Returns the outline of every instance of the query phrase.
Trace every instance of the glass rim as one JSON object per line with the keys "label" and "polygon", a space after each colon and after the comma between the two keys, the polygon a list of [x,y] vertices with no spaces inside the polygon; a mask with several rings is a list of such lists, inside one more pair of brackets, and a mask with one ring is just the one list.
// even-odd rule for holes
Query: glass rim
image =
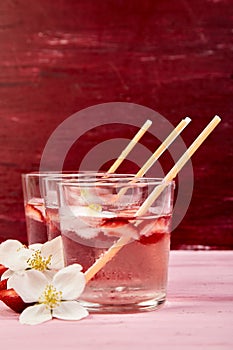
{"label": "glass rim", "polygon": [[102,172],[93,170],[76,171],[72,170],[74,171],[60,171],[62,172],[56,171],[52,171],[36,172],[22,173],[21,175],[23,178],[28,177],[42,177],[46,176],[48,178],[54,179],[55,177],[60,178],[60,177],[73,176],[86,175],[90,174],[104,175],[108,174],[108,175],[113,177],[118,176],[135,176],[135,174],[131,173],[128,174],[120,173],[119,174],[115,173]]}
{"label": "glass rim", "polygon": [[[71,180],[64,181],[60,181],[56,184],[60,187],[58,188],[67,187],[97,187],[95,186],[102,187],[108,187],[116,185],[124,187],[131,187],[136,186],[134,187],[145,185],[155,186],[157,185],[164,184],[164,178],[139,177],[139,178],[134,179],[137,181],[132,181],[132,177],[125,177],[123,180],[121,177],[117,178],[118,177],[113,177],[112,180],[120,180],[116,182],[104,182],[94,181],[94,177],[90,182],[87,178],[86,182],[85,179],[79,179],[82,181],[78,182],[73,182],[71,178]],[[166,181],[167,185],[175,184],[175,180],[168,180],[170,181]],[[122,181],[125,180],[124,182]]]}
{"label": "glass rim", "polygon": [[94,171],[89,170],[85,171],[77,171],[73,170],[69,171],[59,171],[52,170],[50,171],[36,171],[25,173],[21,173],[21,176],[24,177],[29,176],[33,176],[37,177],[46,176],[48,173],[48,177],[50,174],[52,178],[53,175],[59,175],[57,176],[64,174],[64,175],[84,173],[87,172],[93,173],[97,173],[97,171],[92,170]]}

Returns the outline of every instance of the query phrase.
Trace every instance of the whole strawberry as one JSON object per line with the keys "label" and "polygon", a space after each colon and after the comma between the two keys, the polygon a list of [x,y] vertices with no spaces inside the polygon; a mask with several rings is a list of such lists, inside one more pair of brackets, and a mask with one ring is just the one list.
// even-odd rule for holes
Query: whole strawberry
{"label": "whole strawberry", "polygon": [[2,275],[7,269],[4,265],[0,264],[0,278]]}
{"label": "whole strawberry", "polygon": [[0,281],[0,291],[3,290],[7,289],[7,279],[3,279],[5,280]]}
{"label": "whole strawberry", "polygon": [[24,302],[21,298],[15,291],[14,289],[6,289],[4,290],[0,290],[0,300],[4,303],[14,311],[18,313],[21,313],[29,304],[24,303]]}

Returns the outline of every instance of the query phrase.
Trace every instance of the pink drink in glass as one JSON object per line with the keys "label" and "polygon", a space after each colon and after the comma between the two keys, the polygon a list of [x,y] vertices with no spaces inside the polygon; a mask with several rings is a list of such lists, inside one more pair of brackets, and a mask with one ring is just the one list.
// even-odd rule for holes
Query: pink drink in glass
{"label": "pink drink in glass", "polygon": [[[153,190],[155,184],[146,184],[143,179],[141,184],[133,184],[130,189],[124,184],[128,192],[118,197],[120,183],[112,183],[105,185],[98,182],[95,187],[86,185],[75,186],[64,184],[60,185],[61,202],[60,209],[60,220],[66,265],[77,263],[82,264],[84,273],[99,259],[123,236],[130,237],[129,242],[120,249],[94,276],[87,284],[80,300],[92,312],[131,312],[155,309],[165,301],[166,297],[168,262],[170,247],[170,235],[172,204],[172,194],[173,184],[171,183],[161,196],[154,207],[150,207],[143,216],[137,217],[136,213],[147,197],[149,192]],[[105,180],[110,182],[115,180]]]}
{"label": "pink drink in glass", "polygon": [[32,198],[25,206],[25,214],[26,218],[27,232],[29,233],[28,238],[29,244],[40,243],[45,243],[47,240],[47,229],[46,225],[45,208],[44,204],[43,199],[39,198]]}

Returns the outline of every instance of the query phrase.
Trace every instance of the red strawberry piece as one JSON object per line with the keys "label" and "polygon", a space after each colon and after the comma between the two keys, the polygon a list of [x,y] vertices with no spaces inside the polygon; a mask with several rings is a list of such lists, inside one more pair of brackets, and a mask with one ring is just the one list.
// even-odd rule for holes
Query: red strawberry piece
{"label": "red strawberry piece", "polygon": [[164,237],[164,234],[168,234],[169,230],[169,222],[170,222],[169,218],[163,217],[159,218],[153,222],[146,225],[144,223],[140,225],[139,226],[140,233],[141,237],[140,236],[139,242],[146,245],[149,244],[154,244],[156,243]]}
{"label": "red strawberry piece", "polygon": [[0,278],[2,275],[7,269],[4,265],[0,264]]}
{"label": "red strawberry piece", "polygon": [[164,236],[164,233],[155,233],[151,234],[151,235],[147,237],[148,236],[141,236],[139,240],[140,243],[145,245],[154,244],[161,240]]}
{"label": "red strawberry piece", "polygon": [[0,281],[0,291],[3,290],[7,289],[7,279],[3,279],[5,280]]}
{"label": "red strawberry piece", "polygon": [[25,208],[25,210],[26,216],[27,216],[32,219],[41,222],[45,222],[45,215],[42,206],[35,206],[31,204],[27,204]]}
{"label": "red strawberry piece", "polygon": [[127,235],[132,238],[137,239],[138,237],[138,233],[137,228],[126,219],[117,217],[119,218],[113,218],[105,219],[102,225],[101,224],[101,229],[105,234],[110,235],[117,236],[115,237],[120,237],[124,235]]}
{"label": "red strawberry piece", "polygon": [[101,226],[102,228],[111,229],[117,228],[122,226],[125,225],[126,225],[130,222],[126,219],[121,218],[117,217],[112,218],[104,219],[104,221]]}
{"label": "red strawberry piece", "polygon": [[30,305],[25,303],[24,302],[21,298],[15,291],[14,289],[8,289],[0,291],[0,300],[3,302],[10,308],[14,311],[18,313],[21,313],[26,307]]}

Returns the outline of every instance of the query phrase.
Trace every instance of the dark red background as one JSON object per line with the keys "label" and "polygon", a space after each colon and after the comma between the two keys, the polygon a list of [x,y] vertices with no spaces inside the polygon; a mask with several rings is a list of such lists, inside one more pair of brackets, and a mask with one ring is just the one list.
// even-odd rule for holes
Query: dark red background
{"label": "dark red background", "polygon": [[[233,56],[232,29],[233,17],[231,0],[120,0],[116,1],[86,0],[5,0],[0,2],[0,111],[1,123],[0,166],[1,172],[0,241],[13,237],[26,240],[21,184],[21,173],[38,170],[41,154],[49,136],[60,123],[73,113],[95,104],[114,101],[131,102],[143,105],[156,110],[175,125],[188,114],[194,121],[184,134],[184,140],[188,144],[216,113],[222,117],[222,122],[194,157],[195,184],[192,202],[185,218],[173,234],[172,248],[209,246],[221,249],[233,247],[232,199],[232,182],[233,78]],[[83,140],[82,153],[102,136],[96,132]]]}

